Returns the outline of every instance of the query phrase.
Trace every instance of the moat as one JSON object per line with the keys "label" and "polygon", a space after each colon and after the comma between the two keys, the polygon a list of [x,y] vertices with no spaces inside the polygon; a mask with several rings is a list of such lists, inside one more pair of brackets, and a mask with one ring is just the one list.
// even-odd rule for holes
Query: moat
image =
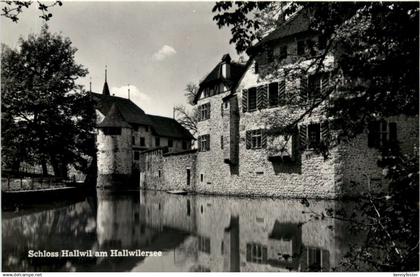
{"label": "moat", "polygon": [[[111,192],[98,190],[96,195],[91,196],[80,202],[64,204],[59,207],[48,207],[28,209],[12,212],[3,212],[2,237],[3,245],[2,262],[4,271],[331,271],[335,270],[344,271],[340,263],[349,250],[348,246],[360,240],[357,236],[349,232],[348,226],[342,221],[329,218],[320,218],[316,216],[328,209],[350,208],[348,204],[336,201],[319,201],[311,200],[303,204],[301,200],[258,198],[244,198],[197,195],[175,195],[164,192],[149,191]],[[93,255],[85,257],[28,257],[28,252],[60,252],[64,249],[71,251],[108,252],[112,250],[145,251],[162,251],[162,256],[134,257],[97,257]]]}

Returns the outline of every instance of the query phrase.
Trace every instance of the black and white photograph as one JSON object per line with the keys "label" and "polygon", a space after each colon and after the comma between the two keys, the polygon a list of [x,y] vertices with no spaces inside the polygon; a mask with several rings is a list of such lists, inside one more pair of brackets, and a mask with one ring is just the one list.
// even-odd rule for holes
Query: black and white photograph
{"label": "black and white photograph", "polygon": [[279,272],[286,276],[326,272],[363,274],[367,272],[390,276],[413,277],[419,274],[419,2],[377,1],[326,1],[314,2],[292,1],[70,1],[0,0],[1,90],[1,270],[4,277],[33,272],[37,276],[58,273],[133,272]]}

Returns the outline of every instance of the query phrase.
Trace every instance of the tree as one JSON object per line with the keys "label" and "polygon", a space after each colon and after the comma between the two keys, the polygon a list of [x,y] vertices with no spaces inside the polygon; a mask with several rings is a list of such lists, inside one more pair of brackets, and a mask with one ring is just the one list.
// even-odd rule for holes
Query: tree
{"label": "tree", "polygon": [[[178,122],[192,133],[193,137],[197,133],[198,113],[197,107],[193,107],[190,112],[186,107],[182,105],[177,105],[179,106],[174,107],[175,116],[176,116]],[[188,83],[185,89],[186,92],[185,95],[187,97],[187,101],[189,105],[193,106],[193,101],[195,97],[198,92],[198,87],[196,84],[192,83]]]}
{"label": "tree", "polygon": [[[14,22],[18,22],[19,16],[24,10],[28,8],[32,5],[34,1],[30,0],[17,1],[11,0],[1,0],[1,13],[0,15],[13,21]],[[48,21],[53,15],[49,12],[49,8],[56,6],[63,6],[62,1],[55,1],[49,4],[45,4],[40,2],[41,1],[36,1],[38,8],[41,12],[41,14],[39,17],[46,21]]]}
{"label": "tree", "polygon": [[[318,72],[324,70],[325,62],[328,55],[334,55],[334,67],[329,69],[331,82],[330,87],[321,94],[319,100],[308,103],[292,102],[300,107],[300,113],[279,125],[283,129],[293,129],[305,116],[309,115],[316,109],[321,110],[331,121],[331,127],[337,135],[328,147],[319,150],[326,152],[337,143],[353,138],[365,130],[371,122],[391,116],[404,114],[411,116],[418,116],[419,91],[418,86],[419,12],[418,3],[384,2],[293,2],[285,4],[266,2],[217,2],[213,9],[214,19],[220,28],[227,27],[231,28],[232,38],[230,42],[235,44],[239,53],[247,50],[252,57],[261,54],[250,51],[266,34],[280,26],[284,21],[302,11],[309,11],[310,29],[320,34],[325,42],[325,49],[310,57],[296,57],[295,79],[311,70]],[[363,263],[377,270],[418,270],[418,214],[418,181],[418,153],[404,156],[396,146],[390,144],[382,147],[378,165],[382,167],[389,184],[388,193],[376,195],[367,191],[359,201],[359,208],[363,217],[355,220],[351,214],[341,214],[339,218],[358,224],[361,230],[369,234],[364,246],[349,252],[347,259],[350,269],[362,269],[358,266]],[[276,78],[277,65],[274,61],[266,70]],[[326,211],[328,216],[337,217],[337,211]],[[309,65],[302,66],[300,62],[305,59],[310,60]]]}
{"label": "tree", "polygon": [[[58,34],[52,34],[48,31],[48,27],[44,24],[39,35],[32,34],[26,39],[20,38],[18,49],[11,49],[2,45],[2,70],[1,74],[2,88],[2,130],[4,151],[2,151],[2,157],[6,164],[13,164],[15,169],[19,168],[19,163],[23,161],[40,163],[43,169],[43,173],[47,175],[47,162],[49,161],[53,168],[55,175],[65,176],[67,171],[67,165],[73,164],[82,169],[86,169],[86,157],[93,155],[94,144],[93,129],[95,117],[93,103],[88,94],[83,90],[82,86],[75,84],[78,78],[86,76],[87,71],[83,66],[76,63],[74,56],[77,50],[72,44],[69,38],[65,38]],[[13,153],[20,153],[14,157]]]}

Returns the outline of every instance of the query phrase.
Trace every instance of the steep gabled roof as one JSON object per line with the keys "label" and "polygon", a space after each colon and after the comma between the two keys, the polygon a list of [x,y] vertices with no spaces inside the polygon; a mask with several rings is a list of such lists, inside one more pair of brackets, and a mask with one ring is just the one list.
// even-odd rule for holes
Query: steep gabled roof
{"label": "steep gabled roof", "polygon": [[106,115],[109,111],[114,103],[117,104],[119,110],[121,114],[126,121],[131,124],[136,124],[140,125],[151,126],[152,124],[149,118],[141,108],[140,108],[134,103],[130,100],[125,98],[114,96],[99,94],[95,93],[91,93],[92,97],[95,102],[95,106],[102,114]]}
{"label": "steep gabled roof", "polygon": [[115,127],[130,128],[130,126],[126,121],[120,111],[117,104],[113,103],[110,109],[101,123],[99,123],[97,127],[102,128],[111,127]]}
{"label": "steep gabled roof", "polygon": [[261,47],[272,42],[287,38],[293,35],[304,32],[310,31],[310,12],[308,9],[304,9],[297,12],[292,17],[287,20],[266,36],[260,41],[255,45],[248,48],[246,52],[250,56],[252,56],[261,49]]}
{"label": "steep gabled roof", "polygon": [[184,139],[194,139],[194,138],[188,130],[183,127],[180,123],[175,120],[171,118],[153,115],[148,115],[152,123],[153,132],[159,136],[164,137]]}
{"label": "steep gabled roof", "polygon": [[[213,84],[217,82],[223,82],[226,86],[231,87],[235,86],[238,81],[241,77],[245,70],[245,65],[239,63],[231,62],[230,56],[226,53],[222,58],[222,59],[204,79],[204,80],[200,82],[199,89],[194,99],[193,103],[197,103],[198,100],[204,88],[208,85]],[[224,78],[222,75],[222,65],[225,61],[230,64],[230,78]]]}

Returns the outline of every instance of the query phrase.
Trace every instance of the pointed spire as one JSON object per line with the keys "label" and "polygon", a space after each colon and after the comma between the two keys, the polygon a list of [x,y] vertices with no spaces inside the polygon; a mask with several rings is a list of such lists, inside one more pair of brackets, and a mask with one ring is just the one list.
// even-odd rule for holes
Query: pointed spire
{"label": "pointed spire", "polygon": [[128,99],[130,99],[130,84],[128,84]]}
{"label": "pointed spire", "polygon": [[92,92],[92,79],[90,75],[89,80],[89,92]]}
{"label": "pointed spire", "polygon": [[107,66],[105,66],[105,82],[103,88],[102,94],[104,95],[108,95],[109,97],[110,93],[109,88],[107,82]]}

